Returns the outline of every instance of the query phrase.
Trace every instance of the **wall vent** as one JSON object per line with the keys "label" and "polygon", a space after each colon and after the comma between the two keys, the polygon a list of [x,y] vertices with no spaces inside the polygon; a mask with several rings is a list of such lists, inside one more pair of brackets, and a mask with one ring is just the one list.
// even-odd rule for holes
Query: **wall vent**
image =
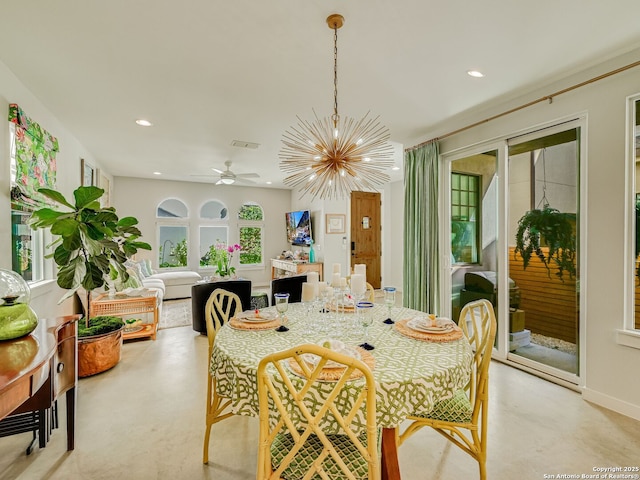
{"label": "wall vent", "polygon": [[256,149],[259,147],[259,143],[249,142],[245,141],[233,140],[231,144],[232,146],[236,147],[252,149]]}

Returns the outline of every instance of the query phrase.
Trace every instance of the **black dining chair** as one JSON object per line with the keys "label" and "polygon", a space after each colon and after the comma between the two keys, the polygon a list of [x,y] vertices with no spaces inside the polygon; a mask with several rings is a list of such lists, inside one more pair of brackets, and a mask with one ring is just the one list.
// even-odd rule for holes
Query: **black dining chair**
{"label": "black dining chair", "polygon": [[271,285],[271,305],[275,305],[275,293],[289,293],[289,303],[301,302],[302,292],[302,284],[307,282],[307,277],[305,273],[304,275],[290,276],[272,280]]}
{"label": "black dining chair", "polygon": [[236,294],[240,299],[242,306],[242,310],[251,310],[251,299],[252,285],[250,280],[231,280],[227,281],[198,283],[192,286],[192,329],[206,336],[207,330],[205,320],[205,310],[206,304],[212,292],[219,288]]}

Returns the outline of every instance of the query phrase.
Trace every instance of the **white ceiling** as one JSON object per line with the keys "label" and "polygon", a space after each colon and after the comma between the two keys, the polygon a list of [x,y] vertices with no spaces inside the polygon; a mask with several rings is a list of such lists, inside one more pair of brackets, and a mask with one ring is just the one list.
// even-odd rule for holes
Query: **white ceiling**
{"label": "white ceiling", "polygon": [[[74,0],[56,1],[5,1],[0,8],[0,59],[113,175],[156,178],[152,172],[161,171],[165,179],[209,181],[190,175],[212,173],[211,168],[224,169],[224,162],[231,159],[235,173],[258,172],[260,186],[269,181],[281,188],[283,175],[278,167],[282,133],[296,123],[296,115],[311,120],[314,108],[320,117],[333,113],[333,33],[324,22],[329,13],[342,13],[346,21],[339,33],[339,106],[341,115],[359,118],[369,111],[389,128],[401,162],[402,145],[411,146],[425,139],[426,132],[439,121],[500,96],[523,91],[640,46],[640,3],[636,0],[540,0],[533,2],[506,0],[393,0],[282,0],[258,1],[180,0]],[[256,151],[231,146],[233,139],[260,143]],[[149,119],[155,126],[143,129],[133,122],[139,118]],[[485,78],[475,79],[465,73],[472,69],[483,71]]]}

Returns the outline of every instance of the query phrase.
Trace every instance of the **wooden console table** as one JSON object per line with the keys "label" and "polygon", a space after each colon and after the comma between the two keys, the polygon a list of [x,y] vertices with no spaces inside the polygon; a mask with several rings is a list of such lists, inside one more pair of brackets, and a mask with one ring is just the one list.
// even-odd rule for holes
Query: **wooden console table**
{"label": "wooden console table", "polygon": [[[29,411],[44,411],[50,409],[59,395],[66,392],[67,450],[73,450],[75,445],[75,410],[77,375],[77,321],[82,315],[70,315],[48,319],[41,319],[37,327],[31,334],[17,339],[0,342],[0,420],[8,416]],[[39,426],[40,446],[45,447],[48,436],[46,421],[41,421]]]}
{"label": "wooden console table", "polygon": [[323,273],[323,263],[321,262],[312,263],[287,260],[271,259],[271,267],[272,271],[271,278],[274,279],[280,278],[286,276],[296,275],[311,272],[317,272],[319,275],[319,280],[322,281]]}
{"label": "wooden console table", "polygon": [[155,341],[159,321],[158,308],[157,304],[158,300],[154,291],[149,293],[154,293],[147,296],[131,297],[118,295],[114,298],[109,297],[108,293],[101,294],[91,302],[91,317],[98,316],[117,316],[122,317],[128,315],[135,315],[140,314],[153,313],[153,322],[149,323],[143,324],[141,329],[131,332],[123,331],[123,340],[139,338],[150,337]]}

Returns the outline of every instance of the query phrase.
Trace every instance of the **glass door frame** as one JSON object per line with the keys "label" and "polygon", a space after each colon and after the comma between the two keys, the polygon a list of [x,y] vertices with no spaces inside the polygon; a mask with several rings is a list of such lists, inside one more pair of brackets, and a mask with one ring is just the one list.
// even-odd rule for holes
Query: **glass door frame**
{"label": "glass door frame", "polygon": [[508,184],[508,147],[535,138],[574,128],[579,128],[579,188],[578,212],[580,216],[579,227],[579,278],[577,284],[579,295],[578,373],[574,374],[538,363],[509,352],[509,322],[498,320],[496,340],[492,358],[572,389],[578,390],[584,386],[584,368],[586,364],[586,325],[587,271],[586,266],[587,244],[586,238],[587,226],[586,204],[587,194],[587,117],[583,114],[553,121],[496,139],[447,152],[441,153],[440,186],[440,239],[441,265],[441,286],[440,295],[441,315],[452,317],[451,298],[452,291],[451,272],[451,242],[450,238],[451,226],[451,163],[456,160],[490,151],[497,151],[498,198],[497,283],[499,308],[496,313],[498,319],[509,319],[508,259],[509,255],[507,233],[509,213],[508,206],[509,191]]}
{"label": "glass door frame", "polygon": [[[581,388],[584,384],[583,374],[586,358],[586,280],[586,228],[586,200],[587,196],[586,151],[586,117],[574,118],[556,121],[551,124],[537,128],[517,136],[512,136],[506,140],[507,147],[575,128],[579,129],[578,144],[579,158],[577,168],[579,178],[578,187],[578,201],[577,205],[579,218],[578,247],[579,276],[576,285],[579,295],[578,335],[577,374],[572,373],[530,360],[506,350],[507,362],[525,370],[571,388]],[[504,199],[508,200],[508,185],[509,159],[507,150],[505,170]],[[508,292],[499,290],[499,305],[508,304]],[[505,245],[506,251],[500,251],[504,258],[504,275],[507,275],[508,257],[508,250]],[[508,201],[502,217],[505,236],[508,218]]]}
{"label": "glass door frame", "polygon": [[[504,277],[506,270],[504,264],[506,257],[502,258],[501,252],[506,248],[503,235],[504,223],[501,213],[505,208],[504,181],[504,174],[505,156],[507,152],[507,145],[505,140],[486,142],[469,147],[441,154],[443,168],[440,169],[440,230],[441,270],[442,271],[440,297],[441,315],[451,318],[453,313],[451,307],[452,284],[451,279],[452,270],[451,257],[451,184],[452,162],[491,151],[497,151],[496,168],[496,173],[498,177],[498,202],[496,214],[498,227],[497,238],[497,263],[498,267],[497,284],[498,293],[503,290]],[[498,321],[495,345],[492,358],[506,360],[506,351],[508,347],[508,331],[505,331],[505,322]],[[496,312],[497,318],[508,318],[508,307]],[[504,305],[503,300],[499,300],[499,305]]]}

